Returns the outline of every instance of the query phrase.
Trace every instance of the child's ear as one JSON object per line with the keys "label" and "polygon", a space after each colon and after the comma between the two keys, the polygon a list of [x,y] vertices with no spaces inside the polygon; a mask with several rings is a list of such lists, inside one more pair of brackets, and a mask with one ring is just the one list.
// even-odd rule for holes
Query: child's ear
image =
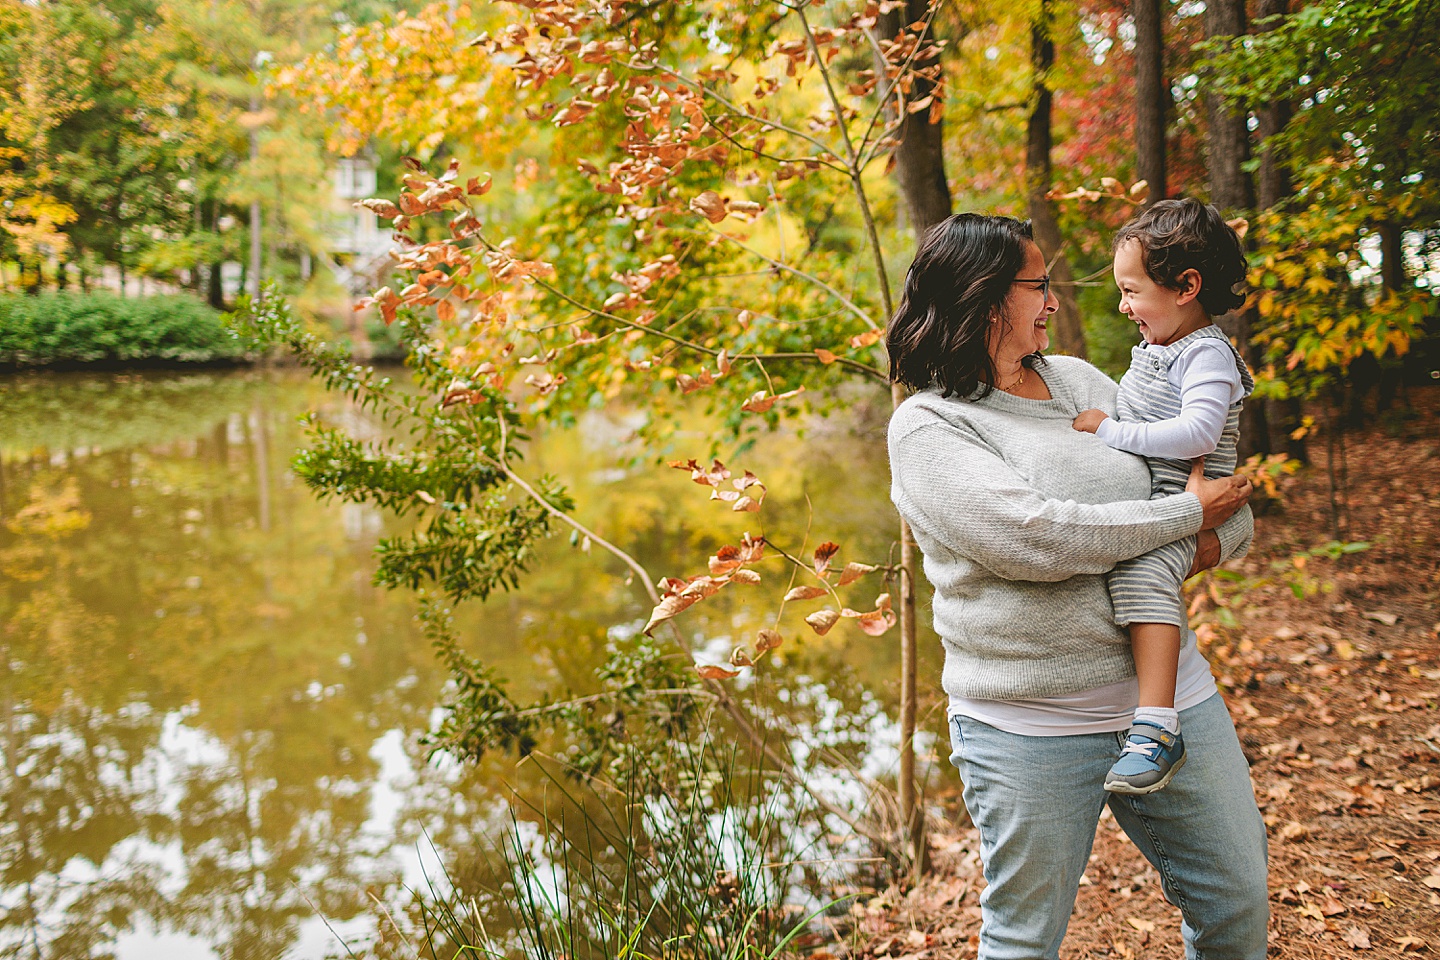
{"label": "child's ear", "polygon": [[1202,285],[1202,278],[1198,270],[1192,268],[1185,271],[1177,278],[1180,285],[1177,305],[1184,305],[1194,300],[1199,295]]}

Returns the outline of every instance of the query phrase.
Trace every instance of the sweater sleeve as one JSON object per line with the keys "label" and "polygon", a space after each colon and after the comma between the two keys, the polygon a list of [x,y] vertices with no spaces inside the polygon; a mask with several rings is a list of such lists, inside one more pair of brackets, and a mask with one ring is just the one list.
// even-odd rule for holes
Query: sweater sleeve
{"label": "sweater sleeve", "polygon": [[1253,512],[1247,504],[1215,529],[1221,548],[1221,562],[1243,558],[1247,555],[1253,540],[1254,528]]}
{"label": "sweater sleeve", "polygon": [[1180,396],[1181,410],[1177,417],[1147,423],[1104,420],[1096,430],[1096,436],[1110,447],[1146,456],[1185,460],[1208,455],[1216,449],[1225,426],[1229,408],[1239,390],[1240,376],[1227,345],[1219,343],[1219,350],[1208,347],[1209,341],[1201,340],[1198,345],[1177,357],[1168,374]]}
{"label": "sweater sleeve", "polygon": [[1191,493],[1154,500],[1091,504],[1045,498],[981,441],[948,422],[925,423],[892,439],[891,449],[894,495],[898,508],[908,521],[945,548],[980,565],[1003,579],[1056,582],[1081,574],[1102,574],[1119,562],[1199,531],[1203,516],[1200,500]]}

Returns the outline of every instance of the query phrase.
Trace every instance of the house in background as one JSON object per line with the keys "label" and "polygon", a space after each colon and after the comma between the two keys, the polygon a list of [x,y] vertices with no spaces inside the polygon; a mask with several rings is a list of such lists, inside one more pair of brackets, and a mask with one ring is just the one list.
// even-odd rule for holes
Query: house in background
{"label": "house in background", "polygon": [[335,207],[327,236],[330,245],[332,268],[341,284],[351,296],[362,296],[374,290],[391,264],[389,252],[394,245],[390,231],[381,227],[377,216],[369,210],[355,206],[354,202],[376,196],[377,180],[373,159],[363,156],[337,159],[331,173]]}

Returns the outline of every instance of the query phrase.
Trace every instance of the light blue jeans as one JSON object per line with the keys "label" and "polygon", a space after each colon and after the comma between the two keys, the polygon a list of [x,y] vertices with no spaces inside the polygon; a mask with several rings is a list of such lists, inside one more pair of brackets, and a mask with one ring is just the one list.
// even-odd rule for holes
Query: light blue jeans
{"label": "light blue jeans", "polygon": [[1187,960],[1265,960],[1268,917],[1266,832],[1255,802],[1247,764],[1223,700],[1218,694],[1179,715],[1188,753],[1186,765],[1166,789],[1148,796],[1110,795],[1103,790],[1104,776],[1120,753],[1125,732],[1038,738],[1007,733],[968,717],[951,717],[952,761],[962,776],[964,802],[979,831],[987,887],[979,899],[983,913],[978,960],[1056,960],[1091,849],[1099,816],[1107,801],[1120,826],[1159,873],[1166,898],[1180,909]]}

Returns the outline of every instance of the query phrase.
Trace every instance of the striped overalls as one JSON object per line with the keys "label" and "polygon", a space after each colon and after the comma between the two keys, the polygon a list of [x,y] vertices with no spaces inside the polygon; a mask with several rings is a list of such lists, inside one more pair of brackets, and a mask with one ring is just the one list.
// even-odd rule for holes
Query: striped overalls
{"label": "striped overalls", "polygon": [[[1186,537],[1118,565],[1107,578],[1117,624],[1123,626],[1133,623],[1167,623],[1183,629],[1188,623],[1180,589],[1196,554],[1196,536]],[[1212,324],[1164,347],[1141,343],[1132,349],[1132,364],[1120,381],[1117,410],[1120,422],[1154,422],[1176,418],[1181,412],[1180,396],[1168,379],[1168,371],[1174,360],[1199,338],[1218,338],[1231,348],[1241,378],[1243,397],[1249,395],[1255,384],[1245,364],[1219,326]],[[1205,457],[1206,478],[1229,476],[1236,470],[1241,401],[1231,403],[1223,432],[1216,449]],[[1183,492],[1191,469],[1188,461],[1146,456],[1152,477],[1152,499]]]}

